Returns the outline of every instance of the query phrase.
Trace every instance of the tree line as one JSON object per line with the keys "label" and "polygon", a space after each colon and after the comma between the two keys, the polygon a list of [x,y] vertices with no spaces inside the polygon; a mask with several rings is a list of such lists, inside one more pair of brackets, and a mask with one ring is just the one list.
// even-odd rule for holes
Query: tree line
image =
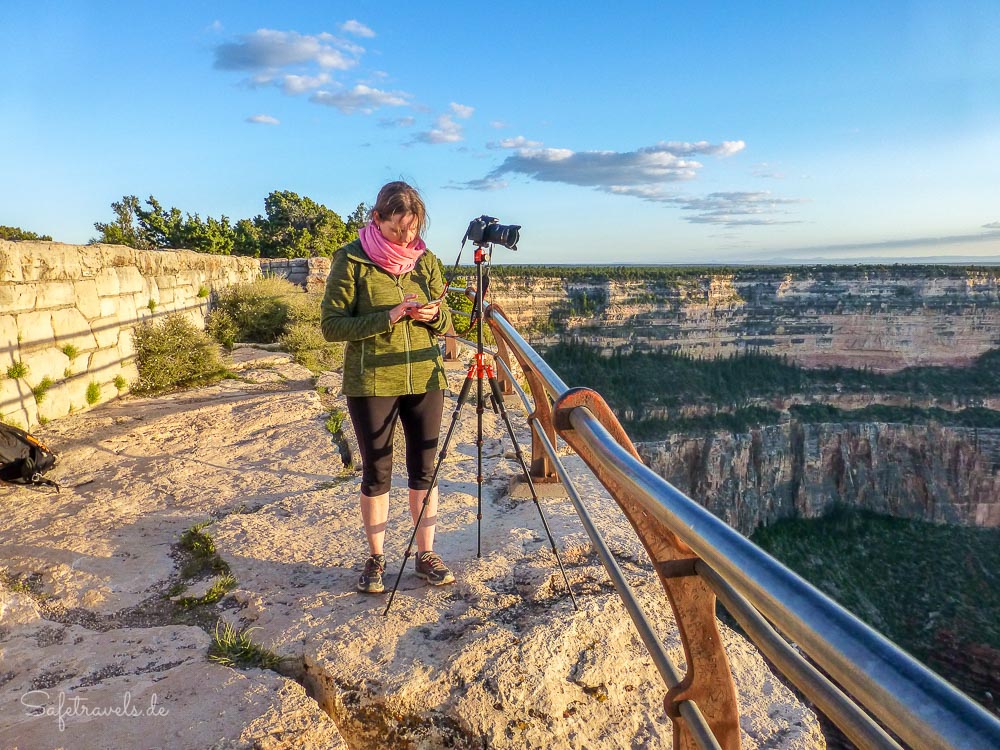
{"label": "tree line", "polygon": [[165,249],[185,249],[212,254],[281,258],[331,256],[335,250],[354,239],[367,219],[368,208],[361,202],[346,220],[324,205],[290,191],[273,191],[264,199],[265,214],[233,222],[225,214],[219,218],[186,213],[175,207],[167,209],[151,195],[142,206],[137,197],[129,195],[111,204],[115,219],[106,223],[98,222],[94,225],[99,234],[90,243],[120,244],[146,250]]}
{"label": "tree line", "polygon": [[42,241],[52,241],[52,237],[48,235],[42,235],[16,227],[0,225],[0,240],[17,241],[33,240]]}
{"label": "tree line", "polygon": [[1000,395],[1000,349],[993,349],[983,353],[968,366],[958,367],[924,365],[908,367],[892,373],[876,373],[867,368],[834,367],[826,368],[805,368],[790,361],[787,356],[749,350],[733,356],[698,358],[686,353],[666,351],[640,352],[617,349],[605,357],[598,348],[577,340],[565,340],[544,349],[544,358],[571,385],[585,385],[599,391],[614,409],[642,413],[645,408],[655,404],[669,407],[697,403],[735,409],[747,406],[754,399],[803,393],[875,392],[907,395],[917,398],[944,398],[977,399]]}
{"label": "tree line", "polygon": [[[90,239],[90,243],[120,244],[144,250],[183,249],[212,254],[280,258],[331,256],[335,250],[356,238],[359,230],[367,220],[369,209],[362,201],[346,219],[324,205],[290,191],[272,191],[264,201],[264,214],[234,221],[224,215],[218,218],[185,212],[175,207],[166,208],[152,195],[143,203],[135,195],[127,195],[111,204],[113,218],[107,222],[95,222],[96,236]],[[51,235],[42,235],[16,227],[0,226],[0,239],[52,241]]]}

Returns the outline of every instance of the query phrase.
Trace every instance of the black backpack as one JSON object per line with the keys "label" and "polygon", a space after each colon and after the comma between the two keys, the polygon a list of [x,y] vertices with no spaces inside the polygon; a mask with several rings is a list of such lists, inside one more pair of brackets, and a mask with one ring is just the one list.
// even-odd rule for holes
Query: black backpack
{"label": "black backpack", "polygon": [[44,478],[43,474],[52,468],[56,462],[56,455],[35,437],[16,427],[0,422],[0,480],[20,484],[43,484],[55,487],[58,492],[59,486],[54,481]]}

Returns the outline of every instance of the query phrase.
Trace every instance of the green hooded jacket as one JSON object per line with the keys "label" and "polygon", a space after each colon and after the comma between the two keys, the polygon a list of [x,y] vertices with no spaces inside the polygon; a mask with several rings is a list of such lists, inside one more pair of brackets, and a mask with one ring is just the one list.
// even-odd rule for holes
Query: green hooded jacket
{"label": "green hooded jacket", "polygon": [[321,309],[321,328],[326,341],[346,341],[344,360],[342,393],[347,396],[397,396],[446,389],[447,382],[437,336],[451,327],[451,314],[446,304],[442,303],[439,317],[431,323],[419,323],[406,316],[394,325],[390,323],[389,311],[412,292],[418,302],[425,303],[437,298],[445,287],[438,259],[428,249],[420,256],[413,271],[396,276],[375,265],[363,251],[360,240],[356,240],[334,252]]}

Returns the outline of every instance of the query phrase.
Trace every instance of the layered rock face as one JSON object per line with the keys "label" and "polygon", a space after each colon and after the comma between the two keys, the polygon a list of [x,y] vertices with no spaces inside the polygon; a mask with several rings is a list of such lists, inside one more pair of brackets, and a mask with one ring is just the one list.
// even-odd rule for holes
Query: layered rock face
{"label": "layered rock face", "polygon": [[846,504],[902,518],[993,527],[1000,525],[1000,430],[945,427],[939,425],[853,424],[801,424],[793,422],[738,434],[721,432],[706,436],[676,435],[665,441],[641,444],[638,448],[645,464],[744,534],[784,518],[821,516],[835,505]]}
{"label": "layered rock face", "polygon": [[1000,271],[942,267],[891,267],[869,268],[825,266],[788,269],[749,269],[736,272],[678,276],[674,279],[615,280],[611,278],[584,280],[508,275],[494,278],[490,294],[520,329],[539,331],[534,340],[557,341],[557,336],[574,335],[607,350],[622,346],[627,350],[674,350],[700,357],[727,356],[751,349],[782,355],[805,366],[869,367],[877,371],[892,371],[913,365],[963,364],[1000,343]]}
{"label": "layered rock face", "polygon": [[257,259],[203,254],[186,251],[143,251],[116,245],[79,246],[47,242],[12,242],[0,240],[0,418],[28,427],[117,397],[136,376],[132,330],[138,323],[181,312],[200,328],[204,323],[210,292],[261,275]]}

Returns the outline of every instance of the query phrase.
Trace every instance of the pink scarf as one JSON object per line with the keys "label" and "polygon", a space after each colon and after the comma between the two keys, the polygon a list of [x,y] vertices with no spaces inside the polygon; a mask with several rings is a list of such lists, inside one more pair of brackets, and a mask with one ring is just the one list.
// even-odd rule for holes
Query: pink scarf
{"label": "pink scarf", "polygon": [[426,249],[426,245],[419,236],[406,246],[398,245],[386,239],[374,222],[370,222],[359,230],[360,241],[367,256],[377,265],[389,273],[396,275],[407,273],[413,270],[417,261]]}

